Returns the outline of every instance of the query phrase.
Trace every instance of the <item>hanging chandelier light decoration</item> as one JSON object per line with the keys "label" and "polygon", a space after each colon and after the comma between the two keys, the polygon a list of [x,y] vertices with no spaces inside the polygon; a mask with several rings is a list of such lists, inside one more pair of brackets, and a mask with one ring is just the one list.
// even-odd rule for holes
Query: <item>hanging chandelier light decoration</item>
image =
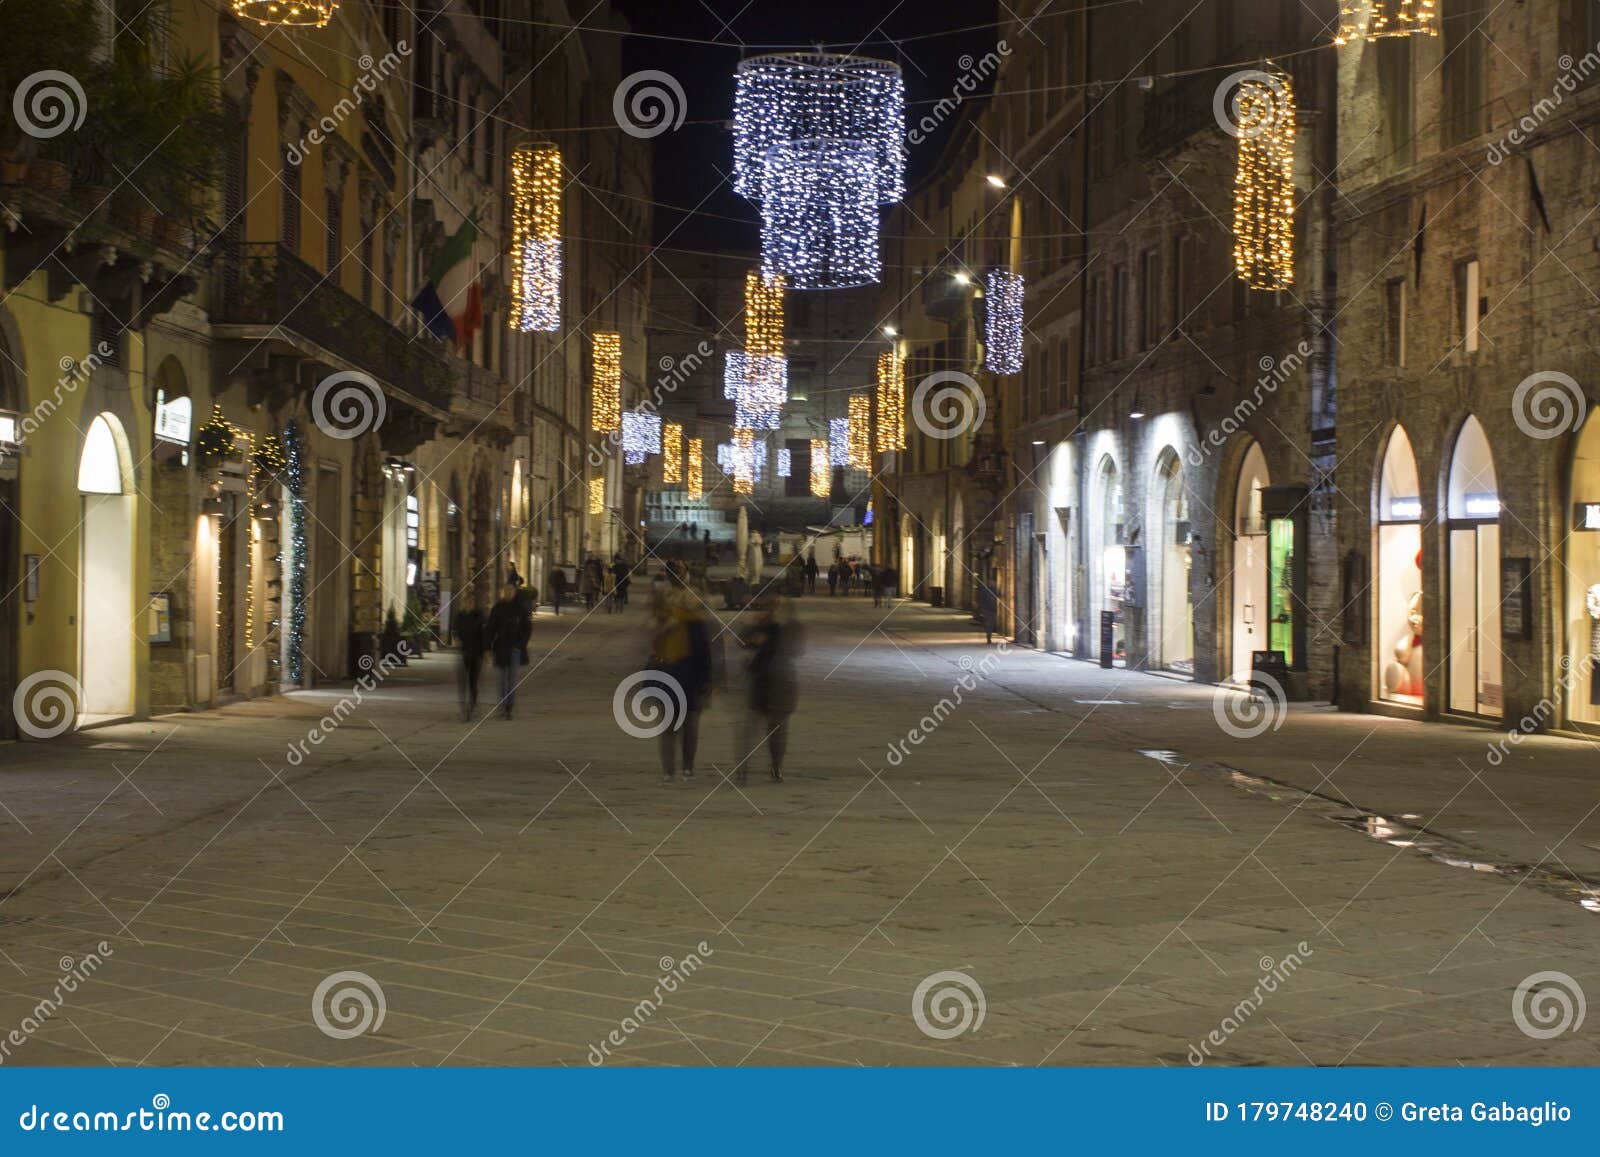
{"label": "hanging chandelier light decoration", "polygon": [[854,394],[849,397],[847,448],[847,464],[851,469],[871,470],[871,441],[870,436],[871,400],[868,394]]}
{"label": "hanging chandelier light decoration", "polygon": [[877,422],[876,451],[880,453],[896,452],[906,448],[904,423],[905,393],[904,361],[895,350],[880,352],[877,362],[876,418]]}
{"label": "hanging chandelier light decoration", "polygon": [[611,433],[618,430],[621,418],[621,336],[614,332],[599,332],[592,335],[592,430],[602,433]]}
{"label": "hanging chandelier light decoration", "polygon": [[236,17],[251,19],[264,26],[283,26],[321,28],[326,26],[338,7],[338,0],[232,0],[232,11]]}
{"label": "hanging chandelier light decoration", "polygon": [[1416,35],[1439,36],[1439,19],[1435,0],[1344,0],[1341,6],[1340,23],[1334,42],[1339,47],[1351,42]]}
{"label": "hanging chandelier light decoration", "polygon": [[848,417],[829,418],[829,437],[828,441],[830,466],[846,467],[849,463],[850,422]]}
{"label": "hanging chandelier light decoration", "polygon": [[773,430],[780,425],[782,407],[787,399],[787,358],[730,350],[725,357],[724,396],[735,401],[734,428]]}
{"label": "hanging chandelier light decoration", "polygon": [[810,439],[810,489],[813,496],[823,498],[829,497],[831,492],[831,473],[830,444],[828,439]]}
{"label": "hanging chandelier light decoration", "polygon": [[732,455],[732,472],[735,494],[746,495],[753,493],[757,475],[757,455],[764,452],[765,444],[757,439],[753,430],[736,428],[733,432]]}
{"label": "hanging chandelier light decoration", "polygon": [[666,423],[663,430],[662,441],[662,475],[664,484],[682,484],[684,480],[683,473],[683,453],[684,431],[682,424]]}
{"label": "hanging chandelier light decoration", "polygon": [[685,468],[686,490],[689,501],[699,501],[703,495],[703,442],[701,438],[690,438],[688,441]]}
{"label": "hanging chandelier light decoration", "polygon": [[1255,72],[1240,81],[1232,102],[1238,140],[1234,217],[1234,255],[1236,271],[1251,289],[1280,290],[1293,283],[1295,102],[1291,80],[1285,72],[1275,70]]}
{"label": "hanging chandelier light decoration", "polygon": [[517,332],[554,332],[560,329],[562,246],[560,230],[562,169],[560,149],[550,145],[524,145],[514,149],[511,159],[511,214],[512,240],[509,254],[512,276],[512,307],[508,314],[508,326]]}
{"label": "hanging chandelier light decoration", "polygon": [[905,192],[904,81],[894,62],[844,54],[816,52],[767,54],[746,59],[737,65],[734,110],[735,191],[762,206],[763,268],[786,277],[794,289],[843,288],[879,280],[877,207],[898,202]]}
{"label": "hanging chandelier light decoration", "polygon": [[624,460],[627,465],[641,465],[648,455],[662,453],[662,422],[659,414],[642,410],[631,410],[623,413],[621,428]]}
{"label": "hanging chandelier light decoration", "polygon": [[1022,275],[1003,269],[993,269],[987,273],[985,295],[985,370],[998,375],[1018,374],[1023,368],[1024,279]]}

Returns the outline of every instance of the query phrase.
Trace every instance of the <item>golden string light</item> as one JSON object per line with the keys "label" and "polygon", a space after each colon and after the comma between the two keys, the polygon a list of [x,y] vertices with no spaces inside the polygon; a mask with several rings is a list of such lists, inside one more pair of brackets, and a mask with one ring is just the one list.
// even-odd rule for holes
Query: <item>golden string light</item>
{"label": "golden string light", "polygon": [[877,423],[876,452],[883,453],[904,450],[906,445],[904,419],[905,395],[904,361],[896,351],[880,352],[877,363],[876,417]]}
{"label": "golden string light", "polygon": [[784,313],[783,296],[786,283],[782,275],[752,270],[747,273],[745,288],[745,349],[748,354],[780,357],[784,356]]}
{"label": "golden string light", "polygon": [[688,498],[692,501],[699,501],[703,494],[703,443],[701,438],[690,438],[688,442],[686,469],[686,486]]}
{"label": "golden string light", "polygon": [[870,438],[871,400],[868,394],[854,394],[849,397],[848,414],[847,463],[851,469],[871,470],[871,442]]}
{"label": "golden string light", "polygon": [[326,26],[338,7],[338,0],[232,0],[232,9],[235,16],[251,19],[262,25],[291,26],[321,28]]}
{"label": "golden string light", "polygon": [[1420,35],[1436,36],[1440,34],[1435,0],[1345,0],[1341,7],[1339,28],[1334,40],[1336,45],[1375,39]]}
{"label": "golden string light", "polygon": [[508,314],[508,326],[518,332],[554,332],[560,328],[562,248],[561,230],[562,161],[559,149],[550,145],[524,145],[516,148],[511,155],[511,217],[512,237],[510,250],[512,307]]}
{"label": "golden string light", "polygon": [[592,430],[602,433],[613,433],[621,427],[621,336],[614,332],[600,332],[592,335]]}
{"label": "golden string light", "polygon": [[1237,123],[1238,153],[1235,183],[1234,252],[1236,272],[1252,289],[1273,290],[1285,288],[1293,283],[1294,169],[1295,113],[1293,86],[1287,74],[1275,70],[1246,77],[1239,85],[1233,103]]}
{"label": "golden string light", "polygon": [[755,458],[757,447],[754,430],[736,427],[733,431],[733,489],[736,494],[747,495],[753,493],[755,477]]}
{"label": "golden string light", "polygon": [[683,475],[683,452],[684,430],[682,424],[666,423],[663,430],[662,459],[663,484],[682,484],[684,480]]}
{"label": "golden string light", "polygon": [[606,480],[603,474],[590,479],[589,484],[589,494],[588,513],[592,515],[604,514],[606,507]]}
{"label": "golden string light", "polygon": [[830,446],[828,439],[810,439],[810,488],[813,496],[827,498],[831,492]]}

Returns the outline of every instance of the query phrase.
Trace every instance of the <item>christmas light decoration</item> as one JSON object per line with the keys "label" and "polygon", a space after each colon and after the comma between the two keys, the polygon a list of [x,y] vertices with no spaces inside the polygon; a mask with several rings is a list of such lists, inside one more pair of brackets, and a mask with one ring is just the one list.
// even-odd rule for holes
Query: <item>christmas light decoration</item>
{"label": "christmas light decoration", "polygon": [[904,419],[905,397],[904,362],[897,352],[890,350],[879,353],[877,364],[876,417],[877,421],[876,451],[880,453],[892,452],[906,449]]}
{"label": "christmas light decoration", "polygon": [[849,439],[850,423],[847,417],[829,419],[828,457],[830,466],[847,466],[849,462]]}
{"label": "christmas light decoration", "polygon": [[1339,29],[1333,42],[1337,45],[1367,40],[1415,35],[1439,36],[1439,26],[1435,0],[1346,0],[1341,6]]}
{"label": "christmas light decoration", "polygon": [[686,485],[687,495],[690,501],[699,501],[703,494],[703,465],[702,461],[703,447],[702,438],[690,438],[688,442],[686,469]]}
{"label": "christmas light decoration", "polygon": [[747,273],[745,287],[745,349],[746,353],[784,357],[784,315],[783,296],[786,281],[783,276],[753,270]]}
{"label": "christmas light decoration", "polygon": [[787,479],[791,476],[792,462],[792,452],[786,448],[779,448],[776,453],[777,459],[776,473],[778,477]]}
{"label": "christmas light decoration", "polygon": [[753,492],[756,472],[755,462],[758,444],[753,431],[748,429],[736,429],[734,433],[733,452],[733,474],[734,490],[736,494],[749,494]]}
{"label": "christmas light decoration", "polygon": [[1023,367],[1023,326],[1024,280],[1021,275],[1002,269],[993,269],[987,273],[985,295],[985,369],[994,374],[1007,375],[1019,373]]}
{"label": "christmas light decoration", "polygon": [[511,159],[511,215],[512,237],[510,252],[512,306],[508,314],[509,328],[521,332],[554,332],[560,328],[562,245],[560,232],[561,218],[562,166],[560,150],[551,145],[524,145],[514,149]]}
{"label": "christmas light decoration", "polygon": [[898,66],[889,61],[819,52],[770,54],[744,59],[737,67],[734,116],[735,190],[762,207],[763,269],[786,276],[795,289],[840,288],[877,281],[879,274],[877,207],[898,201],[904,194],[904,83]]}
{"label": "christmas light decoration", "polygon": [[621,335],[614,332],[599,332],[592,335],[592,430],[603,433],[610,433],[619,429],[621,412]]}
{"label": "christmas light decoration", "polygon": [[810,444],[810,488],[813,496],[827,498],[831,492],[830,442],[825,439],[811,439]]}
{"label": "christmas light decoration", "polygon": [[719,471],[730,476],[734,471],[735,467],[736,445],[732,442],[718,444],[716,448],[716,460]]}
{"label": "christmas light decoration", "polygon": [[232,0],[232,9],[235,16],[251,19],[262,25],[294,26],[318,28],[325,27],[338,7],[338,0]]}
{"label": "christmas light decoration", "polygon": [[725,357],[724,396],[735,401],[734,427],[751,429],[777,429],[780,423],[782,406],[787,400],[787,358],[730,350]]}
{"label": "christmas light decoration", "polygon": [[849,397],[847,451],[847,464],[851,469],[870,470],[871,466],[870,416],[871,412],[871,398],[865,394],[854,394]]}
{"label": "christmas light decoration", "polygon": [[683,484],[683,452],[684,430],[682,424],[668,423],[664,425],[662,457],[663,484]]}
{"label": "christmas light decoration", "polygon": [[662,450],[662,422],[659,414],[641,410],[629,410],[622,415],[622,439],[625,464],[641,465],[648,454],[660,454]]}
{"label": "christmas light decoration", "polygon": [[604,514],[606,507],[606,480],[603,474],[589,479],[589,490],[588,513],[592,515]]}
{"label": "christmas light decoration", "polygon": [[291,563],[286,584],[290,602],[288,629],[286,641],[288,683],[300,685],[304,676],[304,636],[306,577],[308,546],[305,530],[304,471],[304,451],[298,426],[292,420],[285,429],[286,462],[283,475],[284,485],[288,493],[287,526],[291,555]]}
{"label": "christmas light decoration", "polygon": [[1240,82],[1233,104],[1238,123],[1238,153],[1235,186],[1234,231],[1234,257],[1237,274],[1253,289],[1270,290],[1282,289],[1293,283],[1293,240],[1295,105],[1289,75],[1276,71]]}

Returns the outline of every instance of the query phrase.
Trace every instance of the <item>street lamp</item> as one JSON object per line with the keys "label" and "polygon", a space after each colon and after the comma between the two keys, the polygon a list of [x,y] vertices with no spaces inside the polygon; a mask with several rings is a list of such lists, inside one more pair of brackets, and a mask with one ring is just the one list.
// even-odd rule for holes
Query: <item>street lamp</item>
{"label": "street lamp", "polygon": [[985,179],[989,185],[997,189],[1003,189],[1007,187],[1007,183],[1004,178],[996,174],[988,174]]}

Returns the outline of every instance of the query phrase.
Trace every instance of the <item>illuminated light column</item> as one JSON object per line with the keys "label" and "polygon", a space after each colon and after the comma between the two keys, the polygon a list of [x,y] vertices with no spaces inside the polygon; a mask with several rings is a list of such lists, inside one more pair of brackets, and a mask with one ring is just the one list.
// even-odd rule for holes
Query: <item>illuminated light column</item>
{"label": "illuminated light column", "polygon": [[736,428],[733,432],[733,450],[732,454],[734,493],[745,495],[753,493],[756,471],[755,460],[758,446],[764,450],[764,443],[758,443],[753,430]]}
{"label": "illuminated light column", "polygon": [[589,484],[589,496],[588,513],[593,515],[603,514],[606,508],[606,480],[603,474],[590,479]]}
{"label": "illuminated light column", "polygon": [[865,394],[850,395],[849,401],[847,465],[852,469],[871,470],[871,452],[870,427],[871,405],[870,397]]}
{"label": "illuminated light column", "polygon": [[666,423],[663,432],[663,484],[682,484],[684,480],[683,475],[683,450],[684,432],[682,424]]}
{"label": "illuminated light column", "polygon": [[810,439],[810,489],[814,497],[829,498],[831,491],[831,460],[829,439]]}
{"label": "illuminated light column", "polygon": [[905,395],[904,361],[894,350],[880,352],[877,362],[876,416],[877,422],[876,451],[880,453],[894,452],[906,449],[904,421]]}
{"label": "illuminated light column", "polygon": [[831,466],[849,466],[850,420],[845,417],[829,419],[829,462]]}
{"label": "illuminated light column", "polygon": [[762,203],[762,253],[765,266],[786,275],[796,289],[848,288],[875,283],[881,278],[878,205],[871,168],[873,147],[860,141],[806,140],[775,144],[768,159],[767,196]]}
{"label": "illuminated light column", "polygon": [[777,476],[786,479],[790,477],[792,468],[792,455],[790,450],[786,448],[779,448],[776,453],[777,460],[776,469]]}
{"label": "illuminated light column", "polygon": [[994,374],[1007,375],[1019,373],[1023,367],[1024,281],[1022,275],[996,268],[987,274],[985,296],[985,369]]}
{"label": "illuminated light column", "polygon": [[1234,229],[1235,236],[1234,255],[1236,271],[1251,289],[1274,290],[1288,287],[1293,281],[1293,239],[1295,108],[1292,84],[1287,74],[1275,72],[1240,82],[1233,104],[1238,126],[1238,153],[1235,186]]}
{"label": "illuminated light column", "polygon": [[689,438],[688,444],[685,477],[688,498],[692,501],[699,501],[703,495],[703,443],[701,438]]}
{"label": "illuminated light column", "polygon": [[622,415],[622,439],[625,464],[638,465],[643,463],[647,455],[662,453],[662,421],[658,414],[641,410],[629,410]]}
{"label": "illuminated light column", "polygon": [[562,245],[560,232],[561,218],[562,167],[560,150],[550,145],[523,145],[513,151],[511,159],[511,216],[512,238],[510,252],[512,307],[508,314],[508,326],[518,332],[554,332],[560,328]]}
{"label": "illuminated light column", "polygon": [[592,335],[592,430],[602,433],[611,433],[618,430],[621,420],[621,335],[613,332],[600,332]]}

